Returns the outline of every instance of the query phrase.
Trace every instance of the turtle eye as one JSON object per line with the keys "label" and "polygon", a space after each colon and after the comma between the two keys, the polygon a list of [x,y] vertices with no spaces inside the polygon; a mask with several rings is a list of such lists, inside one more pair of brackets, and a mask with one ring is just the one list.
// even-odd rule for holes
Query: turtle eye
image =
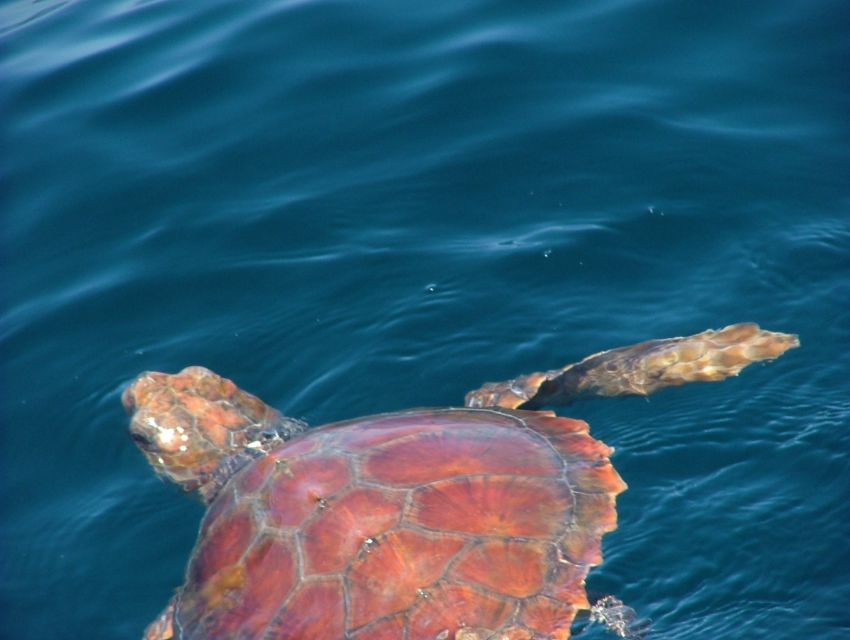
{"label": "turtle eye", "polygon": [[143,434],[136,432],[131,432],[130,435],[131,439],[141,448],[147,450],[152,450],[156,448],[153,441],[149,438]]}

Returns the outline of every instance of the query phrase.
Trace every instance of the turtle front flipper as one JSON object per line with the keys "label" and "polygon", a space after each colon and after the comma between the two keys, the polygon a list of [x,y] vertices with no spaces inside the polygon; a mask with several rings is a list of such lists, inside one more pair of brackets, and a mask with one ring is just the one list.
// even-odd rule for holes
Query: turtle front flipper
{"label": "turtle front flipper", "polygon": [[469,407],[497,406],[514,409],[519,408],[532,409],[549,404],[564,405],[581,396],[647,395],[661,388],[697,381],[718,381],[737,374],[746,366],[756,361],[776,359],[790,348],[800,346],[796,335],[763,330],[753,323],[740,323],[718,330],[707,330],[691,336],[648,341],[591,355],[576,363],[544,373],[533,373],[502,383],[488,383],[466,395],[465,405]]}
{"label": "turtle front flipper", "polygon": [[174,626],[174,615],[178,596],[174,595],[170,600],[168,604],[158,617],[151,623],[149,624],[144,633],[143,640],[171,640],[175,637]]}

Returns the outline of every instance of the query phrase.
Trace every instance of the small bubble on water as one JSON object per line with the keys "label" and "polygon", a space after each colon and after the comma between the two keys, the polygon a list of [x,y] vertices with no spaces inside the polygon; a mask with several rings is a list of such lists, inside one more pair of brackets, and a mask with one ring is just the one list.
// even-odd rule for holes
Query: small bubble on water
{"label": "small bubble on water", "polygon": [[429,284],[425,286],[425,291],[428,293],[435,293],[437,290],[437,286],[434,282]]}
{"label": "small bubble on water", "polygon": [[545,258],[549,258],[552,254],[553,252],[551,248],[547,249],[543,252],[543,257]]}

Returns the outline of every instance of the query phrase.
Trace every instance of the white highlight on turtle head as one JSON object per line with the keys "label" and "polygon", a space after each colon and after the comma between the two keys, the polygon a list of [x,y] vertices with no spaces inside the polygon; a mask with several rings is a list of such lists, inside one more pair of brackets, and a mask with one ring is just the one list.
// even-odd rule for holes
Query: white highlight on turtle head
{"label": "white highlight on turtle head", "polygon": [[147,416],[144,421],[151,427],[157,431],[157,439],[161,445],[167,445],[173,442],[178,432],[181,433],[181,440],[186,441],[188,440],[188,436],[183,434],[184,430],[182,427],[173,428],[171,427],[164,427],[158,424],[154,416]]}

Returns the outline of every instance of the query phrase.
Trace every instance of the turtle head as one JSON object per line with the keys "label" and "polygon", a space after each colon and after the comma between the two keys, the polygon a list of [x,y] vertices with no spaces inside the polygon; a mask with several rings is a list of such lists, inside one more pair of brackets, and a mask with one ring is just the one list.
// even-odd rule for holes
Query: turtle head
{"label": "turtle head", "polygon": [[218,490],[212,486],[226,478],[236,466],[233,460],[261,455],[305,428],[304,423],[283,416],[256,397],[241,390],[232,382],[203,367],[193,366],[174,374],[147,372],[140,374],[122,393],[122,403],[131,417],[130,435],[157,473],[180,485],[186,491],[197,491],[206,498]]}

